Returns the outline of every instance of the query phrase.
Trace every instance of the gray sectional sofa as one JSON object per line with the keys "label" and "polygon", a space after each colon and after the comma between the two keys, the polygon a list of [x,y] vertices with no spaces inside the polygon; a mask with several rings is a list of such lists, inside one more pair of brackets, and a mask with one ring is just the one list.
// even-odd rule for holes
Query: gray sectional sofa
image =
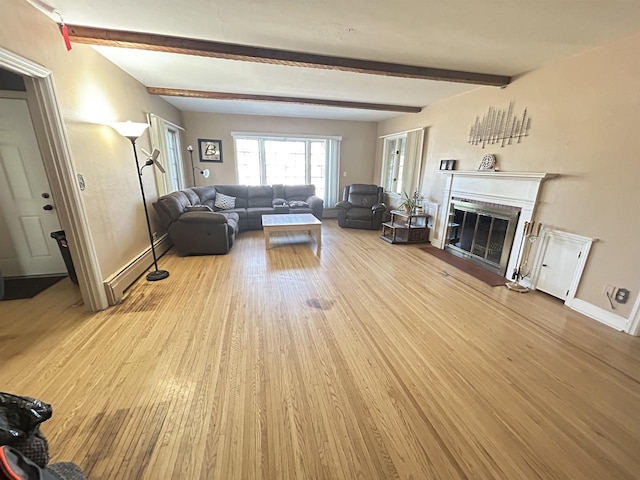
{"label": "gray sectional sofa", "polygon": [[[231,185],[216,185],[204,187],[196,187],[174,192],[159,198],[153,205],[176,250],[182,254],[225,254],[229,252],[239,231],[262,229],[261,217],[265,214],[310,213],[321,220],[323,211],[323,200],[315,195],[315,185],[283,185],[261,186]],[[233,208],[222,209],[216,206],[216,197],[218,193],[233,198]]]}

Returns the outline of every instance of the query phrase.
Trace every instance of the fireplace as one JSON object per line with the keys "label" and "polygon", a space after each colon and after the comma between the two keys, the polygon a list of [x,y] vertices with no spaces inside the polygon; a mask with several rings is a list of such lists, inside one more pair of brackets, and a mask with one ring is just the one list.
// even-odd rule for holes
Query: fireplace
{"label": "fireplace", "polygon": [[[553,178],[555,174],[531,172],[474,171],[441,171],[445,181],[442,205],[438,213],[438,219],[434,225],[431,243],[438,247],[467,258],[501,275],[511,272],[517,267],[519,246],[522,242],[525,223],[532,221],[537,204],[542,182],[546,179]],[[499,240],[504,232],[504,240],[501,245]]]}
{"label": "fireplace", "polygon": [[470,260],[489,270],[501,275],[505,275],[513,243],[517,223],[521,208],[456,197],[451,198],[448,228],[445,246],[446,250],[456,255]]}

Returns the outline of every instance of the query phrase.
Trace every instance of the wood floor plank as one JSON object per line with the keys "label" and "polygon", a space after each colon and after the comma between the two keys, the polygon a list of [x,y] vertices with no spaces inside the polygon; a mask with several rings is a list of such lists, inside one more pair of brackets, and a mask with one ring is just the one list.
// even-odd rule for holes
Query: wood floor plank
{"label": "wood floor plank", "polygon": [[486,285],[413,246],[392,245],[380,240],[377,232],[338,228],[333,220],[323,221],[323,249],[318,255],[307,234],[292,233],[275,237],[271,250],[265,250],[262,231],[241,233],[229,255],[182,257],[170,252],[159,261],[172,275],[161,282],[136,281],[120,305],[94,315],[81,310],[77,289],[65,279],[32,299],[0,302],[0,385],[3,390],[38,397],[54,405],[54,417],[43,425],[55,460],[74,460],[94,479],[382,479],[634,479],[640,477],[640,339],[624,335],[567,309],[559,301],[535,292],[525,295]]}

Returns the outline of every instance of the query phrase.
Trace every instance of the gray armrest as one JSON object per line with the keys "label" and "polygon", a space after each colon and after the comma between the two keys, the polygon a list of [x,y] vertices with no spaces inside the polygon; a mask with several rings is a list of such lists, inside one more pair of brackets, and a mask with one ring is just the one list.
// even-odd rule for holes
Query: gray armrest
{"label": "gray armrest", "polygon": [[377,211],[382,211],[386,210],[386,205],[383,203],[377,203],[372,206],[372,211],[376,212]]}
{"label": "gray armrest", "polygon": [[310,208],[318,207],[323,206],[324,201],[319,197],[314,195],[309,197],[308,197],[306,201],[309,205]]}
{"label": "gray armrest", "polygon": [[352,204],[350,202],[346,201],[339,201],[335,206],[335,208],[338,208],[346,210],[350,209],[352,206]]}
{"label": "gray armrest", "polygon": [[181,215],[177,221],[187,223],[214,224],[227,224],[227,218],[223,215],[219,213],[213,212],[199,211],[194,212],[187,212]]}

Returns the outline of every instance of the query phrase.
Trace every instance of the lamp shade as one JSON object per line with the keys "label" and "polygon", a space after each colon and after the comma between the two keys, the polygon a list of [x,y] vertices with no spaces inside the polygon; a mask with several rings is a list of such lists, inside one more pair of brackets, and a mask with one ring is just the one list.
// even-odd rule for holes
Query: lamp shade
{"label": "lamp shade", "polygon": [[124,122],[114,122],[109,125],[116,130],[119,134],[131,140],[134,140],[140,137],[149,126],[147,123],[135,122],[128,121]]}
{"label": "lamp shade", "polygon": [[205,179],[208,179],[210,175],[210,173],[209,169],[205,169],[201,171],[201,173]]}

